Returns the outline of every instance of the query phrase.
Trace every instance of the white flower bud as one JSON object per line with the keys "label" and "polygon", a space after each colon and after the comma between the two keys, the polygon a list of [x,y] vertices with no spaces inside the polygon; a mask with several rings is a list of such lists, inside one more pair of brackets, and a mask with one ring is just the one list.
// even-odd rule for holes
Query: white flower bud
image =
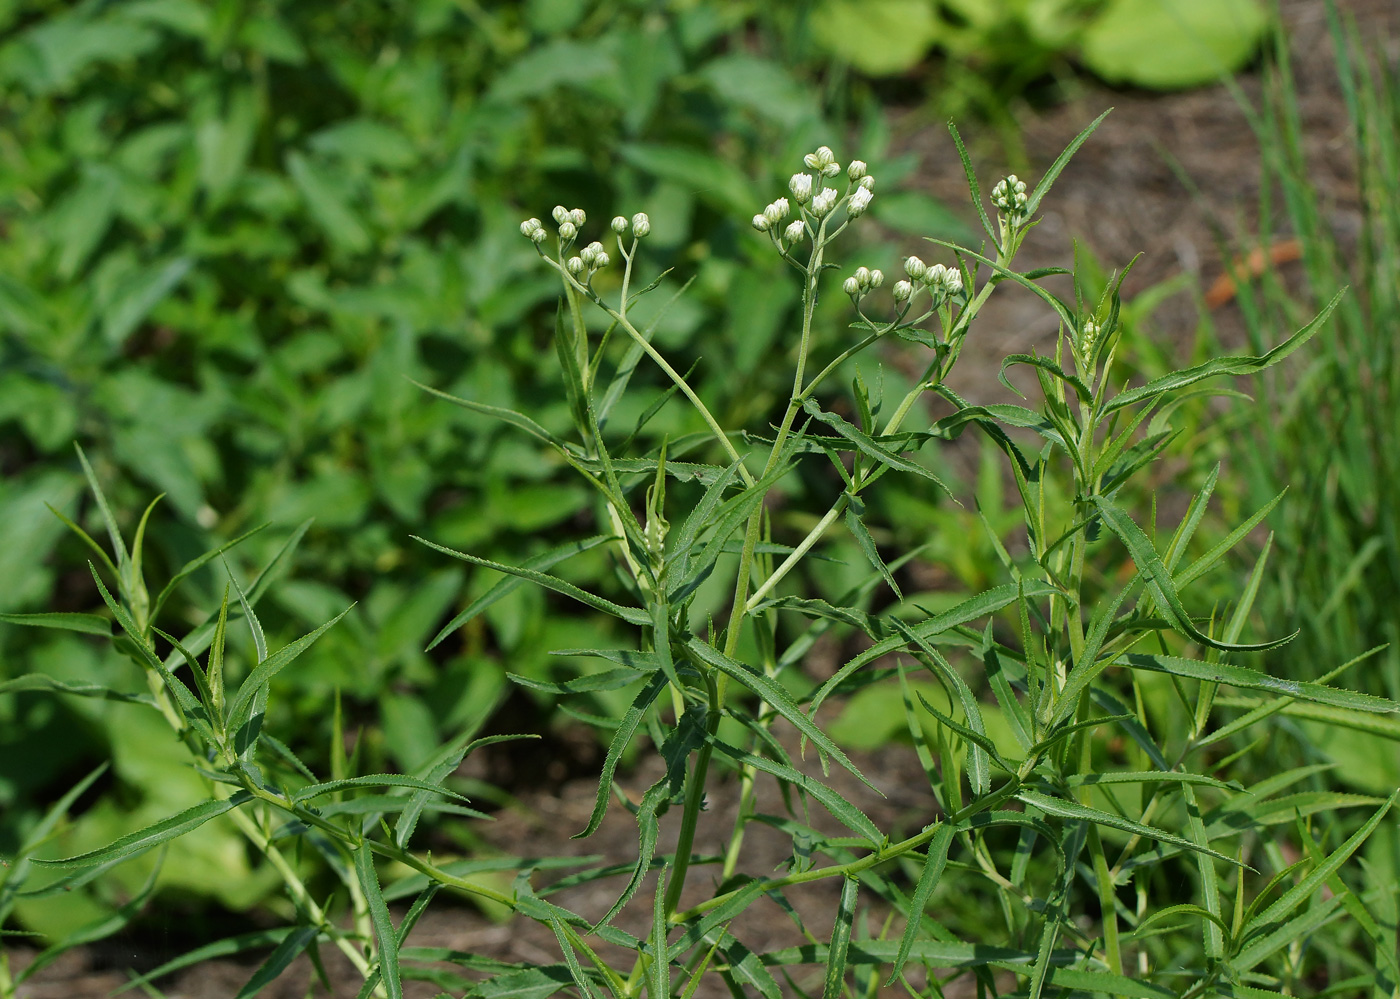
{"label": "white flower bud", "polygon": [[582,209],[576,208],[569,213],[569,218],[575,226],[582,227],[586,222],[586,214]]}
{"label": "white flower bud", "polygon": [[610,224],[612,231],[619,235],[625,233],[628,227],[628,220],[622,216],[618,216],[613,218]]}
{"label": "white flower bud", "polygon": [[543,226],[539,226],[533,230],[528,234],[533,243],[538,244],[544,242],[547,238],[547,233]]}
{"label": "white flower bud", "polygon": [[813,184],[812,177],[807,174],[799,173],[793,175],[789,183],[789,188],[798,204],[806,204],[812,197],[812,188]]}
{"label": "white flower bud", "polygon": [[845,293],[853,298],[859,297],[862,290],[861,286],[856,277],[852,276],[847,278],[843,284],[843,289]]}
{"label": "white flower bud", "polygon": [[571,275],[577,277],[583,274],[586,266],[582,258],[576,255],[568,259],[565,264],[566,268]]}
{"label": "white flower bud", "polygon": [[908,280],[900,280],[893,287],[892,292],[894,299],[898,302],[906,302],[912,297],[913,289],[912,283]]}
{"label": "white flower bud", "polygon": [[871,288],[878,288],[882,286],[884,281],[884,276],[882,271],[878,269],[873,269],[870,273],[870,278],[869,283]]}
{"label": "white flower bud", "polygon": [[533,238],[534,231],[541,228],[542,224],[538,218],[530,218],[520,223],[520,230],[523,235]]}
{"label": "white flower bud", "polygon": [[904,261],[904,270],[909,277],[915,280],[923,280],[928,270],[927,266],[916,256],[911,256]]}
{"label": "white flower bud", "polygon": [[943,282],[944,287],[949,295],[955,296],[961,294],[963,290],[963,279],[961,274],[956,268],[948,268],[945,273]]}
{"label": "white flower bud", "polygon": [[577,228],[572,221],[566,220],[559,224],[558,230],[560,238],[566,241],[571,240],[577,235]]}
{"label": "white flower bud", "polygon": [[930,288],[936,292],[942,287],[947,268],[940,263],[932,265],[926,269],[922,279]]}
{"label": "white flower bud", "polygon": [[800,220],[795,220],[787,226],[783,234],[785,239],[790,242],[794,243],[802,241],[805,236],[805,223]]}
{"label": "white flower bud", "polygon": [[595,253],[592,263],[592,267],[596,269],[605,267],[610,263],[610,258],[607,252],[601,249]]}
{"label": "white flower bud", "polygon": [[561,205],[556,205],[551,213],[553,218],[557,224],[561,224],[570,219],[570,211]]}
{"label": "white flower bud", "polygon": [[822,175],[829,178],[835,176],[841,172],[841,168],[838,163],[832,162],[823,167],[821,171]]}
{"label": "white flower bud", "polygon": [[648,235],[650,231],[650,223],[647,214],[643,213],[636,213],[632,219],[633,232],[637,238],[642,238]]}
{"label": "white flower bud", "polygon": [[851,195],[847,207],[847,212],[850,217],[855,218],[863,214],[869,206],[873,197],[871,191],[864,187],[858,187]]}
{"label": "white flower bud", "polygon": [[812,200],[811,211],[818,217],[825,216],[833,210],[838,196],[834,188],[824,188]]}
{"label": "white flower bud", "polygon": [[853,182],[858,181],[866,176],[867,164],[861,160],[854,160],[848,165],[847,172],[848,178]]}
{"label": "white flower bud", "polygon": [[762,214],[771,225],[780,222],[786,213],[784,209],[786,201],[782,207],[776,202],[767,205]]}
{"label": "white flower bud", "polygon": [[596,262],[600,255],[605,256],[604,248],[600,242],[595,241],[590,243],[580,251],[579,257],[590,267],[595,268],[602,265]]}
{"label": "white flower bud", "polygon": [[863,288],[869,287],[871,279],[871,271],[867,268],[863,266],[857,268],[853,275],[854,280]]}
{"label": "white flower bud", "polygon": [[868,191],[873,191],[873,187],[875,186],[875,177],[867,175],[860,178],[859,183],[859,187]]}
{"label": "white flower bud", "polygon": [[765,214],[756,214],[752,219],[752,224],[755,229],[760,232],[764,232],[768,230],[772,224]]}

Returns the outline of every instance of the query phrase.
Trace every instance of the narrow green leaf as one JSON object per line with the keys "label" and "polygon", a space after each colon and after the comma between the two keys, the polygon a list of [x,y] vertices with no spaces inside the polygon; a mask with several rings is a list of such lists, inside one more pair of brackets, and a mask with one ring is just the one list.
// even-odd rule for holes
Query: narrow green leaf
{"label": "narrow green leaf", "polygon": [[251,796],[246,792],[239,792],[227,799],[205,801],[120,838],[96,850],[69,858],[57,859],[31,858],[31,862],[45,867],[66,868],[82,868],[138,856],[161,844],[190,832],[216,817],[250,800]]}
{"label": "narrow green leaf", "polygon": [[874,568],[879,572],[898,599],[903,600],[903,595],[892,573],[880,555],[873,538],[861,518],[864,508],[863,501],[847,492],[848,506],[845,518],[847,526],[862,552]]}
{"label": "narrow green leaf", "polygon": [[529,417],[509,409],[457,397],[412,379],[408,379],[415,385],[426,392],[460,407],[500,420],[526,432],[566,454],[570,453],[566,444]]}
{"label": "narrow green leaf", "polygon": [[1127,653],[1117,658],[1114,664],[1136,669],[1171,674],[1183,677],[1224,684],[1245,689],[1256,689],[1339,708],[1378,714],[1400,712],[1400,703],[1372,695],[1277,677],[1244,667],[1145,653]]}
{"label": "narrow green leaf", "polygon": [[1093,499],[1106,526],[1122,541],[1137,566],[1152,597],[1175,629],[1199,644],[1224,651],[1266,651],[1291,641],[1294,635],[1267,642],[1237,644],[1215,640],[1195,627],[1180,600],[1175,583],[1148,537],[1126,513],[1105,497],[1095,495]]}
{"label": "narrow green leaf", "polygon": [[716,749],[740,764],[771,775],[789,784],[820,802],[837,820],[866,840],[872,849],[878,849],[884,838],[877,826],[859,809],[833,789],[793,768],[729,745],[716,739],[712,741]]}
{"label": "narrow green leaf", "polygon": [[352,604],[334,618],[307,634],[260,661],[244,680],[230,708],[228,716],[228,730],[237,732],[249,720],[254,698],[280,671],[288,666],[353,608]]}
{"label": "narrow green leaf", "polygon": [[358,880],[365,897],[378,946],[378,965],[389,999],[402,999],[403,994],[399,964],[398,937],[390,918],[389,912],[381,891],[372,851],[368,841],[361,841],[354,854],[355,869]]}
{"label": "narrow green leaf", "polygon": [[931,481],[951,496],[945,484],[931,471],[890,451],[876,442],[868,435],[838,415],[824,411],[814,399],[808,398],[803,403],[804,410],[817,420],[831,427],[840,435],[851,442],[862,452],[881,463],[901,471],[918,475]]}
{"label": "narrow green leaf", "polygon": [[466,797],[446,789],[433,782],[399,774],[389,774],[385,773],[344,779],[314,784],[297,790],[290,797],[294,803],[304,803],[322,795],[354,787],[406,787],[467,801]]}
{"label": "narrow green leaf", "polygon": [[779,714],[787,720],[823,752],[834,758],[851,773],[874,790],[878,791],[849,759],[843,751],[797,706],[786,689],[776,680],[760,672],[755,671],[726,656],[697,637],[691,635],[686,642],[686,647],[697,659],[714,667],[750,689]]}
{"label": "narrow green leaf", "polygon": [[570,597],[586,605],[621,619],[631,624],[646,625],[651,623],[650,617],[643,609],[623,606],[588,592],[557,577],[528,568],[507,565],[450,549],[417,536],[411,536],[415,540],[435,550],[470,563],[522,578]]}
{"label": "narrow green leaf", "polygon": [[1088,821],[1118,829],[1194,852],[1199,852],[1242,867],[1237,860],[1165,831],[1087,806],[1061,799],[1048,796],[1036,791],[1026,789],[1018,792],[1017,797],[1025,803],[1040,809],[1047,814],[1062,818]]}
{"label": "narrow green leaf", "polygon": [[[911,626],[910,630],[920,638],[928,640],[951,629],[994,613],[1017,601],[1020,591],[1017,584],[1011,583],[992,588],[966,600],[943,612]],[[829,679],[825,682],[813,699],[810,711],[814,715],[821,704],[850,674],[864,665],[892,652],[905,648],[909,641],[902,635],[894,635],[875,644],[849,661]],[[1024,583],[1024,593],[1032,598],[1061,593],[1058,589],[1039,581],[1029,580]]]}
{"label": "narrow green leaf", "polygon": [[1047,170],[1030,194],[1025,208],[1027,215],[1032,215],[1036,212],[1041,201],[1065,167],[1083,144],[1113,109],[1111,108],[1104,111],[1087,126],[1076,135]]}
{"label": "narrow green leaf", "polygon": [[1324,863],[1318,865],[1301,881],[1272,904],[1252,918],[1242,930],[1242,937],[1247,940],[1282,920],[1324,884],[1368,838],[1395,803],[1400,791],[1396,791],[1373,815],[1369,820],[1329,856]]}
{"label": "narrow green leaf", "polygon": [[57,680],[44,674],[26,674],[0,683],[0,694],[14,693],[22,691],[45,690],[77,696],[143,704],[154,707],[156,702],[149,694],[118,691],[97,684],[85,683],[69,683]]}
{"label": "narrow green leaf", "polygon": [[859,887],[859,879],[848,874],[843,879],[842,891],[834,921],[826,966],[822,999],[842,999],[847,959]]}
{"label": "narrow green leaf", "polygon": [[407,847],[421,814],[429,805],[433,796],[450,793],[441,788],[442,783],[456,771],[466,757],[477,748],[516,740],[541,738],[538,734],[500,734],[476,738],[471,738],[490,712],[482,712],[479,722],[460,735],[451,743],[444,746],[420,768],[421,778],[427,786],[410,797],[394,829],[394,842],[402,849]]}
{"label": "narrow green leaf", "polygon": [[657,876],[657,881],[654,892],[651,930],[649,938],[651,957],[647,975],[649,999],[670,999],[671,993],[670,963],[666,941],[668,926],[664,903],[670,871],[669,865],[663,865]]}
{"label": "narrow green leaf", "polygon": [[660,693],[668,684],[667,678],[658,671],[651,680],[636,696],[621,720],[606,753],[595,796],[595,803],[585,829],[571,838],[577,839],[588,837],[594,833],[604,817],[615,771],[622,754],[631,741],[646,712]]}
{"label": "narrow green leaf", "polygon": [[1100,415],[1107,415],[1126,406],[1154,399],[1166,393],[1208,378],[1224,375],[1250,374],[1263,370],[1284,359],[1310,339],[1327,320],[1347,292],[1343,289],[1337,293],[1316,317],[1295,333],[1261,356],[1232,356],[1215,358],[1200,365],[1161,376],[1138,388],[1121,393],[1103,405]]}
{"label": "narrow green leaf", "polygon": [[63,612],[23,614],[0,613],[0,622],[16,625],[48,628],[102,636],[111,637],[111,621],[99,615]]}
{"label": "narrow green leaf", "polygon": [[984,230],[993,244],[997,244],[999,238],[988,217],[983,201],[973,165],[958,131],[950,119],[948,126],[964,169],[972,201],[977,211]]}
{"label": "narrow green leaf", "polygon": [[638,669],[618,668],[582,676],[563,682],[547,682],[516,674],[507,674],[507,678],[520,686],[539,691],[559,695],[565,695],[618,689],[628,685],[646,673]]}
{"label": "narrow green leaf", "polygon": [[922,927],[923,914],[930,898],[946,867],[949,849],[954,835],[954,827],[943,822],[927,845],[924,866],[910,903],[906,928],[901,937],[887,986],[892,985],[899,977]]}
{"label": "narrow green leaf", "polygon": [[290,930],[282,938],[274,950],[237,994],[236,999],[251,999],[282,974],[291,963],[318,935],[318,929],[313,926],[299,926]]}

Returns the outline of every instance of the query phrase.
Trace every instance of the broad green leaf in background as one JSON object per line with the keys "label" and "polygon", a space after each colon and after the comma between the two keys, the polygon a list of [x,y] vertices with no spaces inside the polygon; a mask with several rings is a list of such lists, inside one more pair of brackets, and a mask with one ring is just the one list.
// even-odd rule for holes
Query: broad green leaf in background
{"label": "broad green leaf in background", "polygon": [[1174,89],[1208,83],[1239,68],[1257,48],[1268,21],[1257,0],[1111,0],[1085,31],[1081,44],[1084,65],[1111,83],[1126,83],[1156,89]]}
{"label": "broad green leaf in background", "polygon": [[941,22],[936,17],[934,5],[920,0],[823,0],[812,13],[812,30],[815,40],[830,54],[873,76],[895,75],[914,67],[940,35]]}

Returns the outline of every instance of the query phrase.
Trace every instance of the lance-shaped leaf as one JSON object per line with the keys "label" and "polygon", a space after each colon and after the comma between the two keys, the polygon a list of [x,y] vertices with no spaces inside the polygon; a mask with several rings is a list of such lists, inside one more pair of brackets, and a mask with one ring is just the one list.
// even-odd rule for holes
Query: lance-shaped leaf
{"label": "lance-shaped leaf", "polygon": [[1128,653],[1116,658],[1115,663],[1130,668],[1170,674],[1248,689],[1256,689],[1336,707],[1376,714],[1400,712],[1400,703],[1374,695],[1272,676],[1249,668],[1220,663],[1211,663],[1178,657],[1145,653]]}
{"label": "lance-shaped leaf", "polygon": [[164,586],[153,604],[150,616],[153,621],[169,598],[183,580],[214,559],[219,557],[244,541],[265,529],[269,525],[263,524],[246,532],[218,547],[207,552],[187,562]]}
{"label": "lance-shaped leaf", "polygon": [[1176,630],[1199,644],[1224,651],[1265,651],[1290,642],[1296,633],[1280,639],[1259,643],[1232,643],[1216,640],[1198,630],[1183,606],[1171,574],[1156,552],[1149,538],[1126,513],[1105,497],[1095,495],[1093,499],[1105,524],[1124,544],[1142,576],[1149,592],[1166,618]]}
{"label": "lance-shaped leaf", "polygon": [[1235,356],[1215,358],[1200,365],[1163,375],[1138,388],[1121,393],[1103,405],[1101,415],[1107,415],[1123,407],[1154,399],[1166,393],[1205,379],[1225,375],[1240,375],[1258,372],[1284,359],[1311,338],[1328,319],[1345,294],[1345,288],[1336,294],[1314,319],[1278,345],[1260,356]]}
{"label": "lance-shaped leaf", "polygon": [[509,409],[461,398],[409,378],[413,384],[427,392],[462,408],[497,419],[524,431],[564,453],[570,453],[565,443],[529,417]]}
{"label": "lance-shaped leaf", "polygon": [[1174,834],[1097,809],[1062,799],[1052,797],[1030,789],[1023,789],[1017,793],[1017,797],[1026,804],[1033,806],[1048,814],[1059,818],[1088,821],[1129,832],[1151,840],[1169,844],[1185,850],[1202,853],[1238,866],[1243,866],[1238,860],[1192,842]]}
{"label": "lance-shaped leaf", "polygon": [[718,669],[755,693],[776,712],[791,723],[821,751],[833,757],[844,767],[863,782],[878,792],[846,755],[795,703],[786,689],[776,680],[762,673],[752,670],[692,635],[686,642],[686,647],[697,659]]}
{"label": "lance-shaped leaf", "polygon": [[354,852],[355,871],[369,909],[369,913],[378,947],[378,968],[389,999],[402,999],[403,994],[399,964],[398,945],[398,936],[392,924],[387,906],[381,891],[370,844],[363,839]]}
{"label": "lance-shaped leaf", "polygon": [[335,617],[308,634],[273,653],[259,663],[244,680],[230,708],[228,718],[228,731],[238,732],[249,720],[255,698],[276,675],[290,664],[353,608],[353,604]]}
{"label": "lance-shaped leaf", "polygon": [[[519,576],[507,575],[474,601],[444,626],[426,647],[424,651],[431,651],[449,635],[524,583],[525,579]],[[528,559],[522,564],[523,568],[541,571],[547,570],[571,557],[616,539],[616,535],[603,535],[563,545]]]}
{"label": "lance-shaped leaf", "polygon": [[771,775],[790,784],[820,802],[837,820],[867,841],[872,848],[878,849],[884,837],[869,817],[833,789],[794,768],[742,750],[717,740],[711,740],[717,750],[740,764]]}
{"label": "lance-shaped leaf", "polygon": [[155,706],[155,701],[149,694],[122,692],[96,684],[86,683],[69,683],[57,680],[44,674],[26,674],[0,683],[0,694],[13,693],[23,691],[44,690],[77,696],[144,704],[150,706]]}
{"label": "lance-shaped leaf", "polygon": [[521,578],[570,597],[586,605],[632,624],[643,625],[651,623],[650,616],[640,608],[626,607],[586,591],[557,577],[522,566],[511,566],[444,547],[417,536],[411,536],[417,541],[435,550],[467,562]]}
{"label": "lance-shaped leaf", "polygon": [[94,851],[71,857],[59,859],[32,858],[32,862],[42,866],[60,868],[82,868],[136,857],[161,844],[184,835],[251,799],[251,795],[244,791],[223,800],[212,800],[200,803],[116,840]]}
{"label": "lance-shaped leaf", "polygon": [[1049,191],[1054,182],[1078,150],[1112,110],[1111,108],[1104,111],[1075,136],[1046,171],[1029,196],[1025,208],[1027,214],[1032,215],[1036,212],[1041,201]]}
{"label": "lance-shaped leaf", "polygon": [[0,623],[34,627],[41,627],[109,637],[111,636],[111,621],[98,615],[79,613],[57,612],[51,613],[17,614],[7,613],[0,614]]}
{"label": "lance-shaped leaf", "polygon": [[924,866],[910,903],[906,928],[899,942],[899,948],[894,959],[891,974],[885,985],[891,985],[898,979],[909,956],[915,941],[920,932],[923,915],[933,891],[945,870],[954,829],[950,824],[942,823],[928,843]]}
{"label": "lance-shaped leaf", "polygon": [[632,683],[646,673],[638,669],[618,668],[585,675],[563,682],[547,682],[516,674],[507,674],[507,678],[520,686],[547,693],[563,695],[619,689]]}
{"label": "lance-shaped leaf", "polygon": [[[995,587],[968,599],[941,613],[910,626],[911,632],[922,639],[928,640],[953,628],[996,612],[1017,601],[1022,589],[1013,583]],[[887,654],[901,650],[909,644],[904,635],[894,635],[875,644],[849,661],[821,687],[814,699],[810,710],[814,714],[826,698],[854,671],[864,665]],[[1058,589],[1040,581],[1028,580],[1022,584],[1025,596],[1038,597],[1062,593]]]}
{"label": "lance-shaped leaf", "polygon": [[841,999],[843,992],[848,953],[858,894],[859,879],[848,874],[843,879],[842,891],[833,926],[824,979],[822,999]]}
{"label": "lance-shaped leaf", "polygon": [[[1248,941],[1274,928],[1316,891],[1346,862],[1374,831],[1400,795],[1398,790],[1373,814],[1371,818],[1322,863],[1318,865],[1304,878],[1273,903],[1249,920],[1241,931],[1241,939]],[[1241,954],[1239,967],[1243,970],[1252,967],[1263,955],[1255,956],[1247,946]]]}
{"label": "lance-shaped leaf", "polygon": [[421,814],[428,806],[432,797],[439,793],[457,797],[441,787],[442,782],[455,772],[467,755],[477,748],[520,739],[537,739],[538,735],[501,734],[472,739],[471,736],[476,729],[474,725],[470,730],[440,750],[424,764],[422,780],[426,786],[410,797],[394,830],[395,843],[401,848],[406,848]]}
{"label": "lance-shaped leaf", "polygon": [[605,814],[613,777],[622,754],[630,743],[645,714],[660,693],[668,684],[667,678],[658,671],[653,675],[652,679],[636,696],[621,720],[606,753],[595,796],[595,803],[586,828],[571,838],[587,838],[596,831]]}
{"label": "lance-shaped leaf", "polygon": [[852,443],[863,453],[883,464],[896,469],[921,476],[935,483],[943,492],[948,492],[946,485],[930,470],[887,449],[861,430],[838,415],[822,410],[814,399],[808,398],[803,403],[804,410],[819,421],[833,428],[838,434]]}
{"label": "lance-shaped leaf", "polygon": [[238,992],[235,999],[251,999],[281,975],[297,956],[315,940],[319,932],[316,926],[299,926],[289,930],[282,936],[275,949]]}

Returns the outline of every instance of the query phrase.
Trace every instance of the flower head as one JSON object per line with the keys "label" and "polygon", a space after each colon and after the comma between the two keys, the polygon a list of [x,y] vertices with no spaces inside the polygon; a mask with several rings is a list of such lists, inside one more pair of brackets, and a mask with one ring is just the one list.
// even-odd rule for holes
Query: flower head
{"label": "flower head", "polygon": [[566,241],[572,240],[577,234],[577,226],[571,221],[567,219],[559,224],[558,229],[560,238]]}
{"label": "flower head", "polygon": [[928,269],[926,265],[916,256],[911,256],[904,261],[904,269],[911,279],[918,281],[922,281],[926,276]]}
{"label": "flower head", "polygon": [[836,190],[831,188],[823,188],[812,200],[811,210],[813,214],[819,217],[829,214],[834,208],[838,196]]}
{"label": "flower head", "polygon": [[768,231],[772,223],[765,214],[755,214],[752,219],[752,224],[753,228],[760,232]]}
{"label": "flower head", "polygon": [[650,231],[650,225],[649,218],[646,213],[636,213],[632,219],[632,226],[634,234],[639,239],[647,236]]}
{"label": "flower head", "polygon": [[628,227],[628,220],[622,216],[616,216],[611,221],[610,226],[613,232],[620,235],[626,232]]}
{"label": "flower head", "polygon": [[893,287],[892,292],[894,299],[898,302],[906,302],[912,297],[913,291],[913,285],[911,281],[907,280],[900,280]]}
{"label": "flower head", "polygon": [[863,186],[857,188],[851,195],[847,207],[847,212],[850,217],[854,218],[864,214],[871,202],[873,197],[871,190]]}
{"label": "flower head", "polygon": [[813,181],[811,175],[803,173],[793,174],[789,182],[789,188],[798,204],[806,204],[812,197]]}
{"label": "flower head", "polygon": [[847,168],[847,174],[849,179],[854,182],[858,181],[866,176],[867,164],[861,160],[852,160]]}
{"label": "flower head", "polygon": [[576,208],[570,211],[569,218],[575,226],[582,227],[586,222],[586,214],[582,209]]}
{"label": "flower head", "polygon": [[570,213],[568,209],[561,205],[556,205],[553,209],[551,214],[556,224],[561,224],[570,219]]}
{"label": "flower head", "polygon": [[575,277],[582,275],[585,270],[586,266],[581,256],[575,255],[567,259],[565,266],[569,273]]}
{"label": "flower head", "polygon": [[791,243],[797,243],[804,239],[806,231],[805,223],[800,219],[794,221],[787,226],[783,234],[784,239]]}

